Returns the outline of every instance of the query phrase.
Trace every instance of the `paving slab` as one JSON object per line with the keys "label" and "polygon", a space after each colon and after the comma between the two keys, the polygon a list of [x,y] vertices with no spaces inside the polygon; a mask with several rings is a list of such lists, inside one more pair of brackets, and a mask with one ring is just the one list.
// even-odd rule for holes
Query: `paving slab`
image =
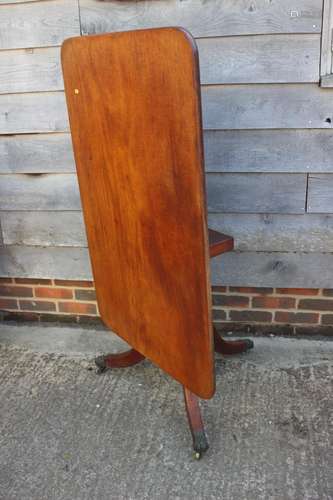
{"label": "paving slab", "polygon": [[333,341],[278,338],[255,338],[255,351],[230,358],[216,357],[216,394],[212,400],[202,401],[201,405],[211,447],[202,460],[194,461],[180,386],[148,361],[132,368],[109,371],[102,375],[95,374],[92,358],[98,353],[122,349],[124,344],[114,335],[99,329],[2,324],[0,328],[0,499],[5,500],[204,499],[243,500],[329,500],[333,499]]}

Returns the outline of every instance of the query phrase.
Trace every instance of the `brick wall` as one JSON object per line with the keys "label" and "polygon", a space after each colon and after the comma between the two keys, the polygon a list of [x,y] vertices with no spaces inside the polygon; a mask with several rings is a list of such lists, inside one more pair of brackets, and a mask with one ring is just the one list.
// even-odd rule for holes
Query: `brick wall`
{"label": "brick wall", "polygon": [[42,279],[0,278],[0,311],[2,311],[2,319],[47,320],[45,321],[56,320],[81,322],[90,319],[98,319],[98,310],[93,282],[89,281],[75,281]]}
{"label": "brick wall", "polygon": [[[213,287],[213,314],[214,322],[222,329],[228,330],[252,325],[252,330],[265,329],[274,331],[281,325],[287,333],[297,333],[297,328],[302,327],[302,332],[309,328],[324,329],[333,332],[333,289],[265,288],[237,287]],[[93,282],[87,281],[77,281],[38,279],[0,278],[0,309],[2,319],[61,321],[76,322],[98,321],[98,310]]]}
{"label": "brick wall", "polygon": [[229,287],[213,287],[213,316],[215,324],[220,324],[223,330],[243,328],[244,324],[253,326],[252,331],[269,331],[289,334],[315,332],[333,335],[333,289],[270,288],[238,287],[227,286]]}

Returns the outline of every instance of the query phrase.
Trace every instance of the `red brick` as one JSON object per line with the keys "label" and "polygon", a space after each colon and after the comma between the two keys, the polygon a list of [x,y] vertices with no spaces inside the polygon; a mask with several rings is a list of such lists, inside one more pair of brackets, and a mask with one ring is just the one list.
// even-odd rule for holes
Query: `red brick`
{"label": "red brick", "polygon": [[252,300],[252,307],[257,308],[273,309],[278,308],[287,309],[294,308],[296,302],[294,298],[284,297],[254,297]]}
{"label": "red brick", "polygon": [[324,325],[333,325],[333,314],[323,314],[321,319],[321,323]]}
{"label": "red brick", "polygon": [[13,278],[6,278],[2,277],[4,278],[0,278],[0,284],[6,284],[13,283]]}
{"label": "red brick", "polygon": [[236,322],[240,321],[245,322],[261,322],[265,323],[273,321],[272,320],[272,313],[270,312],[265,311],[241,310],[232,310],[229,314],[231,322],[232,321],[236,321]]}
{"label": "red brick", "polygon": [[4,310],[7,309],[16,309],[18,308],[18,304],[17,300],[13,299],[10,299],[0,298],[0,309]]}
{"label": "red brick", "polygon": [[301,309],[311,310],[318,311],[333,311],[333,300],[317,299],[303,299],[301,300],[300,300],[298,308]]}
{"label": "red brick", "polygon": [[105,325],[100,317],[98,316],[80,315],[81,316],[77,316],[78,322],[79,324],[92,325],[98,325],[104,328],[105,330]]}
{"label": "red brick", "polygon": [[72,302],[60,302],[59,305],[59,310],[60,312],[69,313],[86,314],[91,315],[97,314],[97,309],[95,304],[84,303]]}
{"label": "red brick", "polygon": [[313,337],[314,335],[318,335],[328,337],[332,337],[333,340],[333,329],[331,325],[295,325],[294,328],[294,332],[296,336],[305,336],[309,335]]}
{"label": "red brick", "polygon": [[52,281],[51,279],[29,278],[15,278],[15,282],[19,284],[36,285],[52,285]]}
{"label": "red brick", "polygon": [[15,286],[5,285],[1,285],[0,288],[0,296],[17,297],[31,297],[33,296],[33,292],[32,288],[28,287]]}
{"label": "red brick", "polygon": [[225,320],[226,318],[226,314],[224,310],[220,309],[213,309],[212,314],[213,312],[213,319],[216,320]]}
{"label": "red brick", "polygon": [[35,293],[36,297],[45,298],[54,298],[67,299],[71,299],[73,298],[73,294],[72,290],[67,288],[45,287],[36,287],[35,289]]}
{"label": "red brick", "polygon": [[214,306],[215,305],[223,306],[240,307],[248,307],[249,305],[249,297],[232,295],[221,295],[213,294],[212,298]]}
{"label": "red brick", "polygon": [[213,293],[216,292],[225,293],[227,289],[227,287],[221,286],[212,286],[212,289]]}
{"label": "red brick", "polygon": [[304,288],[277,288],[275,292],[279,294],[296,295],[305,295],[307,296],[318,295],[319,291],[318,289]]}
{"label": "red brick", "polygon": [[36,311],[54,311],[56,310],[56,306],[53,302],[43,301],[35,301],[21,300],[20,303],[19,301],[21,310]]}
{"label": "red brick", "polygon": [[43,313],[39,313],[39,318],[41,322],[47,322],[68,323],[78,323],[78,316],[76,315],[70,315],[60,314],[52,312],[49,313],[45,312],[41,312]]}
{"label": "red brick", "polygon": [[15,311],[7,311],[3,313],[3,317],[4,321],[27,322],[25,321],[39,321],[40,317],[40,314],[31,312]]}
{"label": "red brick", "polygon": [[91,281],[84,281],[66,280],[55,280],[54,283],[58,286],[80,287],[89,288],[93,288],[94,286],[93,282]]}
{"label": "red brick", "polygon": [[275,314],[275,321],[279,323],[284,323],[288,324],[293,323],[299,323],[297,324],[307,323],[316,324],[319,320],[319,313],[308,313],[296,312],[298,313],[282,311],[277,311]]}
{"label": "red brick", "polygon": [[89,290],[86,289],[82,290],[75,290],[75,297],[77,300],[90,301],[95,301],[96,299],[96,294],[95,290]]}
{"label": "red brick", "polygon": [[230,292],[244,293],[251,294],[270,294],[273,292],[273,288],[261,287],[234,287],[230,286],[229,289]]}

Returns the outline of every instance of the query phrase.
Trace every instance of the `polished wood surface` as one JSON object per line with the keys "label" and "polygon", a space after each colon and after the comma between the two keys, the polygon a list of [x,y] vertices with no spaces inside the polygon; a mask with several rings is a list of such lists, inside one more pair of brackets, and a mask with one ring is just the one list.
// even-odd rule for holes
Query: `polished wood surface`
{"label": "polished wood surface", "polygon": [[193,442],[193,449],[194,449],[196,458],[200,459],[202,454],[209,448],[209,446],[205,432],[204,426],[201,414],[199,403],[197,396],[190,391],[184,387],[183,389],[184,393],[184,398],[186,411]]}
{"label": "polished wood surface", "polygon": [[106,370],[110,368],[124,368],[133,366],[139,363],[145,359],[145,356],[133,349],[128,350],[120,353],[114,353],[106,355],[102,355],[95,358],[95,363],[98,369],[98,373],[102,373]]}
{"label": "polished wood surface", "polygon": [[254,344],[252,340],[247,338],[236,340],[226,340],[222,337],[220,335],[215,327],[213,327],[214,333],[214,348],[217,353],[224,355],[231,355],[238,354],[246,352],[254,347]]}
{"label": "polished wood surface", "polygon": [[214,392],[213,347],[209,277],[209,255],[206,219],[200,96],[197,51],[191,36],[182,29],[166,28],[69,39],[62,46],[62,60],[66,94],[75,156],[90,253],[100,313],[105,323],[123,338],[135,349],[155,363],[194,393],[203,398],[211,398]]}
{"label": "polished wood surface", "polygon": [[208,229],[209,239],[209,248],[210,258],[221,254],[222,253],[227,252],[233,250],[234,246],[234,241],[233,237],[227,235],[211,229]]}

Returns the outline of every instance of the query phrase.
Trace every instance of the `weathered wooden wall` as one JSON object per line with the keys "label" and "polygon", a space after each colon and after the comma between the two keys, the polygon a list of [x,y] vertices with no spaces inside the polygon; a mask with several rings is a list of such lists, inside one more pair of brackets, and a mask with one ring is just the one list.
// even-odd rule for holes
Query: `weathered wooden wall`
{"label": "weathered wooden wall", "polygon": [[65,38],[76,35],[168,25],[180,25],[190,30],[197,39],[200,57],[209,218],[212,227],[235,235],[236,251],[213,261],[213,282],[236,285],[331,287],[333,282],[333,135],[332,89],[319,88],[322,0],[146,0],[142,1],[52,0],[33,1],[0,0],[0,216],[3,244],[0,250],[0,275],[78,279],[91,277],[68,125],[59,57],[61,43]]}

